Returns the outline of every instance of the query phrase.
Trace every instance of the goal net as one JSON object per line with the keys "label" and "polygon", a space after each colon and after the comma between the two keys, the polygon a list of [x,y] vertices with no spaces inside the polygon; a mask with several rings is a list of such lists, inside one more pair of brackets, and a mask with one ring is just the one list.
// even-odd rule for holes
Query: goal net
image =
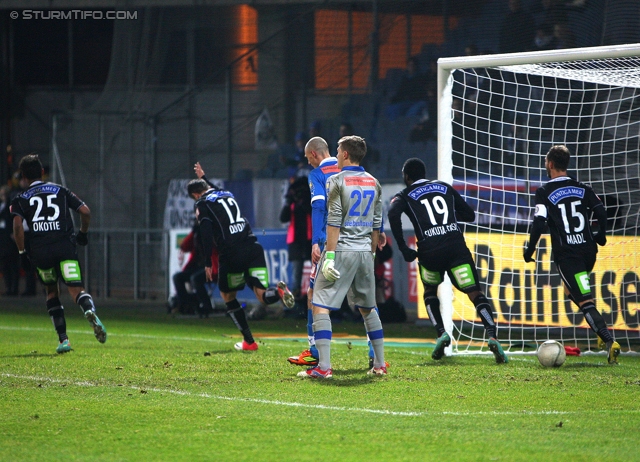
{"label": "goal net", "polygon": [[[586,352],[597,352],[596,335],[589,329],[582,312],[565,297],[560,277],[552,261],[549,235],[542,235],[535,263],[524,263],[522,255],[532,214],[535,190],[547,180],[543,157],[553,144],[566,144],[572,153],[569,173],[581,181],[590,184],[605,204],[609,218],[607,246],[599,248],[598,260],[590,279],[597,306],[624,352],[640,351],[640,242],[638,238],[640,201],[640,48],[640,44],[618,46],[439,59],[438,179],[452,183],[476,211],[476,222],[465,226],[465,238],[477,264],[483,290],[493,304],[500,341],[511,354],[533,352],[542,341],[555,339]],[[448,332],[453,333],[454,342],[448,353],[488,352],[484,330],[471,301],[449,285],[440,288],[441,304]],[[427,318],[420,293],[419,317]]]}

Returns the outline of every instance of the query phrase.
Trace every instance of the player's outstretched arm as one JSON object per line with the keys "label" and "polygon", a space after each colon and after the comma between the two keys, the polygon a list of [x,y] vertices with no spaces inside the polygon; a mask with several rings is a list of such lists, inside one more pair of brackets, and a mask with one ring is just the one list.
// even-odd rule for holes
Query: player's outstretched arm
{"label": "player's outstretched arm", "polygon": [[203,180],[211,187],[215,187],[215,185],[210,181],[207,178],[204,171],[198,161],[194,166],[194,172],[195,172],[198,179],[202,179]]}
{"label": "player's outstretched arm", "polygon": [[194,171],[196,175],[199,179],[202,179],[205,175],[205,173],[201,166],[199,162],[196,162],[194,166]]}

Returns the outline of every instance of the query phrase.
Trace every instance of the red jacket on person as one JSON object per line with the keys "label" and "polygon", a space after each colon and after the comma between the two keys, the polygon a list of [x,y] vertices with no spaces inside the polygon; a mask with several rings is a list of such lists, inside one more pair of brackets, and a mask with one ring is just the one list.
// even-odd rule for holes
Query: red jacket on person
{"label": "red jacket on person", "polygon": [[[201,246],[197,245],[197,241],[198,237],[194,231],[192,230],[183,240],[180,246],[180,250],[186,253],[190,253],[189,258],[182,268],[183,272],[196,266],[201,269],[203,259],[200,254],[202,250]],[[211,258],[212,262],[212,278],[213,282],[216,282],[218,278],[218,252],[216,247],[214,245]]]}

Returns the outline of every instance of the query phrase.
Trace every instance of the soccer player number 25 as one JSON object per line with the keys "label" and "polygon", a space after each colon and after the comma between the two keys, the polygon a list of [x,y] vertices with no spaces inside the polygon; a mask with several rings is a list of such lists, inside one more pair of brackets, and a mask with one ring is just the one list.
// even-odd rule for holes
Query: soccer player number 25
{"label": "soccer player number 25", "polygon": [[[45,217],[40,215],[42,211],[43,207],[43,199],[38,196],[32,196],[29,201],[30,206],[36,206],[36,211],[33,217],[33,221],[36,222],[45,220]],[[52,202],[56,197],[55,193],[46,196],[47,198],[47,208],[53,210],[53,215],[47,217],[47,221],[54,221],[60,216],[60,211],[59,206]]]}

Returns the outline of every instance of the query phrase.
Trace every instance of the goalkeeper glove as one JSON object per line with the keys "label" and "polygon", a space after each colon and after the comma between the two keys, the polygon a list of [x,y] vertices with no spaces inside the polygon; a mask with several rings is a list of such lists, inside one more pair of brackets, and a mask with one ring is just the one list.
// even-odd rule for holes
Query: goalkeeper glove
{"label": "goalkeeper glove", "polygon": [[529,242],[525,242],[524,252],[523,253],[524,261],[527,262],[535,262],[535,258],[534,260],[533,255],[535,252],[535,246],[533,247],[529,246]]}
{"label": "goalkeeper glove", "polygon": [[417,257],[417,251],[413,249],[406,247],[408,248],[403,248],[401,251],[406,262],[410,262],[414,261]]}
{"label": "goalkeeper glove", "polygon": [[81,246],[86,246],[88,243],[88,236],[86,232],[78,231],[77,235],[76,236],[76,243]]}
{"label": "goalkeeper glove", "polygon": [[324,276],[329,282],[333,282],[340,278],[340,272],[335,269],[335,252],[331,251],[327,251],[325,255],[325,259],[322,266],[322,272]]}

